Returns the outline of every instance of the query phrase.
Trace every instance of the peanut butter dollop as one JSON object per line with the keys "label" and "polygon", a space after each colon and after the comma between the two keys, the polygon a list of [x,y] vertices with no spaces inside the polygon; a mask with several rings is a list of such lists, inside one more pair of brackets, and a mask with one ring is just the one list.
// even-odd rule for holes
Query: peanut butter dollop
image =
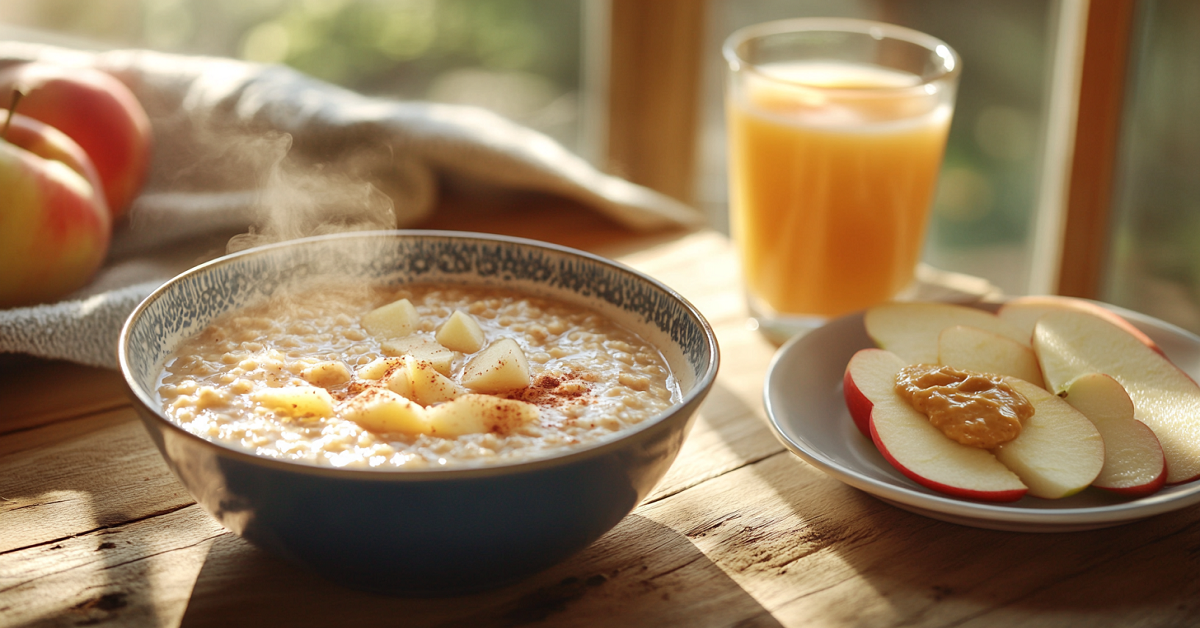
{"label": "peanut butter dollop", "polygon": [[984,449],[991,449],[1014,439],[1020,434],[1023,422],[1035,413],[1032,404],[999,376],[958,369],[946,366],[917,364],[904,367],[896,376],[895,390],[917,410],[927,415],[931,423],[951,439],[964,445]]}

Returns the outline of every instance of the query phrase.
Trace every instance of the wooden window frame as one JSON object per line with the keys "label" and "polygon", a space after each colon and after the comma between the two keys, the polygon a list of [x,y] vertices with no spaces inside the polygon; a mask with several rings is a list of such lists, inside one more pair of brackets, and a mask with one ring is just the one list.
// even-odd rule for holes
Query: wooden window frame
{"label": "wooden window frame", "polygon": [[1111,238],[1110,229],[1116,168],[1125,95],[1126,76],[1136,4],[1129,0],[1094,0],[1089,3],[1075,127],[1076,131],[1070,176],[1057,293],[1066,295],[1097,299],[1102,296],[1102,282]]}
{"label": "wooden window frame", "polygon": [[613,173],[689,203],[693,201],[695,176],[706,2],[694,0],[610,0],[609,64],[607,104],[607,169]]}

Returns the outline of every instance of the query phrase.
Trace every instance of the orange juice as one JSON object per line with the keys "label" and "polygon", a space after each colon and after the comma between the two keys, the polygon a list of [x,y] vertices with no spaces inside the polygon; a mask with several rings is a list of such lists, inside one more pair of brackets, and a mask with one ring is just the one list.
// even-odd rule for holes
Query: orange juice
{"label": "orange juice", "polygon": [[832,317],[893,298],[912,282],[923,244],[927,220],[949,126],[952,104],[934,90],[925,90],[918,76],[894,70],[835,62],[793,62],[762,65],[729,92],[728,113],[731,174],[731,230],[739,248],[745,280],[754,307],[773,314]]}

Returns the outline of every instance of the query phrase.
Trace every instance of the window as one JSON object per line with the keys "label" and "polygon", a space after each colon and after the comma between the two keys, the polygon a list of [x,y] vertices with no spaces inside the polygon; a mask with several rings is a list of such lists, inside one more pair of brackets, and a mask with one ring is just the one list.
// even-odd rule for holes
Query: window
{"label": "window", "polygon": [[579,148],[582,2],[553,0],[103,0],[6,0],[0,7],[0,36],[87,48],[139,47],[171,52],[225,56],[266,63],[285,63],[318,78],[368,94],[484,106],[521,123],[544,132],[570,147]]}
{"label": "window", "polygon": [[1200,116],[1200,38],[1200,6],[1192,1],[1141,2],[1135,15],[1114,184],[1113,212],[1099,298],[1167,320],[1195,332],[1200,332]]}
{"label": "window", "polygon": [[703,207],[717,229],[726,229],[721,41],[736,28],[751,23],[800,16],[862,17],[902,24],[942,38],[961,53],[965,67],[925,258],[937,267],[984,276],[1010,293],[1053,291],[1108,300],[1200,332],[1200,140],[1200,6],[1189,0],[1144,0],[1140,3],[1075,0],[468,0],[8,0],[0,5],[0,36],[95,48],[129,46],[289,63],[316,76],[370,94],[481,104],[548,134],[614,172]]}
{"label": "window", "polygon": [[1045,0],[1019,0],[1011,2],[928,0],[917,2],[870,0],[855,2],[753,0],[710,0],[706,43],[701,143],[697,198],[718,226],[724,224],[726,206],[724,128],[721,92],[725,65],[719,53],[722,40],[735,29],[758,22],[797,17],[850,17],[883,21],[913,28],[944,40],[961,55],[964,67],[926,247],[925,260],[937,267],[985,277],[1011,294],[1029,292],[1036,207],[1053,68],[1054,22],[1059,4]]}

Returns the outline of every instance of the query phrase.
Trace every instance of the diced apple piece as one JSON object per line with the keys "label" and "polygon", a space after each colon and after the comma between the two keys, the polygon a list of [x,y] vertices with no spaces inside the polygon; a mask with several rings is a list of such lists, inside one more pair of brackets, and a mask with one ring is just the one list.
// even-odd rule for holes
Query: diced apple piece
{"label": "diced apple piece", "polygon": [[389,374],[406,368],[403,358],[395,357],[384,357],[375,359],[369,363],[358,368],[356,374],[360,379],[369,380],[380,380]]}
{"label": "diced apple piece", "polygon": [[380,338],[394,338],[406,336],[412,333],[419,318],[416,309],[408,299],[402,299],[375,309],[364,315],[361,321],[364,328],[373,336]]}
{"label": "diced apple piece", "polygon": [[886,460],[903,474],[921,485],[949,495],[984,501],[1005,502],[1019,500],[1028,490],[1018,477],[1001,463],[989,451],[962,445],[948,438],[895,391],[896,374],[908,363],[891,352],[878,349],[865,349],[856,353],[849,362],[844,380],[846,385],[844,393],[852,413],[868,410],[869,431],[876,446]]}
{"label": "diced apple piece", "polygon": [[869,308],[865,313],[864,320],[867,334],[878,347],[891,351],[910,364],[922,363],[938,364],[938,337],[942,330],[957,325],[968,326],[993,332],[1025,344],[1029,344],[1029,336],[1014,325],[987,311],[957,304],[926,302],[895,302]]}
{"label": "diced apple piece", "polygon": [[384,354],[390,356],[409,356],[430,364],[440,373],[449,376],[452,370],[454,360],[456,356],[455,352],[443,346],[434,339],[416,334],[402,338],[393,339],[383,342],[381,348]]}
{"label": "diced apple piece", "polygon": [[1017,475],[1028,488],[1028,495],[1048,499],[1056,499],[1072,495],[1086,488],[1097,478],[1104,464],[1104,443],[1096,427],[1082,414],[1060,398],[1033,384],[1013,378],[1006,378],[1005,382],[1026,398],[1034,407],[1034,414],[1024,422],[1020,434],[1014,439],[992,450],[996,458]]}
{"label": "diced apple piece", "polygon": [[440,372],[429,363],[410,356],[405,356],[408,377],[411,393],[410,398],[423,406],[427,406],[453,399],[467,392],[464,388]]}
{"label": "diced apple piece", "polygon": [[489,433],[508,434],[525,424],[535,420],[538,416],[537,406],[518,400],[503,399],[489,395],[471,393],[463,395],[445,403],[430,407],[427,411],[433,435],[451,438],[470,433]]}
{"label": "diced apple piece", "polygon": [[1033,341],[1048,388],[1055,393],[1063,392],[1072,380],[1090,373],[1103,373],[1111,376],[1126,390],[1135,407],[1135,418],[1148,426],[1159,440],[1166,459],[1168,472],[1166,484],[1176,484],[1200,478],[1200,386],[1164,356],[1121,327],[1100,316],[1080,311],[1058,311],[1043,314],[1036,323]]}
{"label": "diced apple piece", "polygon": [[1097,372],[1080,376],[1067,385],[1063,398],[1093,422],[1103,438],[1105,446],[1105,464],[1093,486],[1128,496],[1144,496],[1156,492],[1164,486],[1166,478],[1166,462],[1160,443],[1148,426],[1135,419],[1135,406],[1123,387],[1112,377]]}
{"label": "diced apple piece", "polygon": [[485,339],[484,334],[477,321],[469,314],[457,309],[436,332],[436,340],[443,346],[454,351],[465,353],[473,353],[482,348]]}
{"label": "diced apple piece", "polygon": [[302,370],[300,374],[301,378],[315,386],[329,388],[345,383],[350,380],[352,376],[350,370],[345,364],[335,361],[318,362]]}
{"label": "diced apple piece", "polygon": [[1037,320],[1045,313],[1064,310],[1089,312],[1113,323],[1157,351],[1162,352],[1157,344],[1144,333],[1117,314],[1093,302],[1071,297],[1048,295],[1033,295],[1017,297],[1007,302],[998,309],[997,315],[1026,331],[1031,340]]}
{"label": "diced apple piece", "polygon": [[250,396],[251,400],[266,407],[276,410],[280,410],[293,417],[328,417],[333,415],[334,404],[332,396],[325,389],[313,386],[288,386],[276,388],[266,388],[253,392]]}
{"label": "diced apple piece", "polygon": [[414,390],[412,370],[408,360],[411,358],[401,358],[403,366],[389,371],[379,380],[387,389],[411,400],[417,401],[417,395]]}
{"label": "diced apple piece", "polygon": [[1027,381],[1040,387],[1044,386],[1036,354],[1029,346],[993,332],[966,326],[954,326],[943,329],[938,338],[938,364],[973,371],[1014,377]]}
{"label": "diced apple piece", "polygon": [[346,401],[342,408],[342,416],[347,419],[356,423],[365,429],[374,432],[396,432],[410,434],[426,434],[430,432],[430,426],[424,408],[412,401],[391,391],[382,389],[371,389]]}
{"label": "diced apple piece", "polygon": [[488,393],[500,393],[527,387],[531,381],[528,360],[517,342],[510,338],[502,338],[484,349],[468,362],[462,374],[462,385],[475,392]]}
{"label": "diced apple piece", "polygon": [[404,357],[385,357],[378,358],[359,368],[356,374],[360,379],[380,382],[388,389],[402,396],[410,399],[414,398],[409,372],[408,363]]}

